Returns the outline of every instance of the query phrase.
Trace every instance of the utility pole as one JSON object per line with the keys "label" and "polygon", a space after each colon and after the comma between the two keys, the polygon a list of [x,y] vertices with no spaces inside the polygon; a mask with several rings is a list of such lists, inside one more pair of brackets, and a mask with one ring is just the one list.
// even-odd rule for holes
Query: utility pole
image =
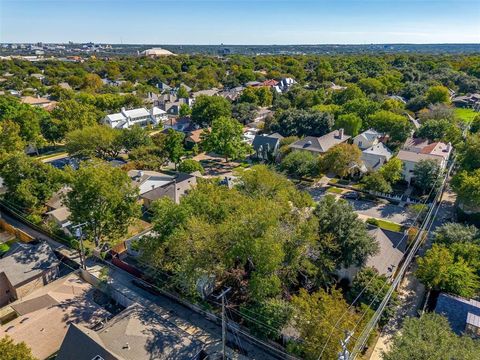
{"label": "utility pole", "polygon": [[353,334],[352,332],[348,331],[347,333],[346,331],[346,336],[344,340],[341,340],[342,350],[339,354],[338,359],[339,360],[350,360],[350,353],[348,350],[347,346]]}
{"label": "utility pole", "polygon": [[226,354],[226,347],[227,327],[226,323],[225,302],[225,297],[227,293],[231,290],[230,286],[229,288],[225,289],[221,294],[216,297],[217,301],[220,297],[222,300],[222,360],[226,360],[227,359]]}
{"label": "utility pole", "polygon": [[83,224],[76,225],[71,228],[74,229],[75,229],[75,234],[78,239],[79,239],[80,249],[80,260],[82,269],[86,270],[85,253],[84,245],[83,243],[83,239],[82,226],[83,226],[87,223],[81,223]]}

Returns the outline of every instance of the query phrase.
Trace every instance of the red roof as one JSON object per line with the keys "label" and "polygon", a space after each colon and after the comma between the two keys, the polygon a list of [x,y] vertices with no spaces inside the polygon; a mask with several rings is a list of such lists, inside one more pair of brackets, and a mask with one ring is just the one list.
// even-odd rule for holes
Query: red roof
{"label": "red roof", "polygon": [[270,80],[266,80],[261,84],[264,86],[272,87],[277,85],[278,83],[279,82],[273,79],[268,79]]}

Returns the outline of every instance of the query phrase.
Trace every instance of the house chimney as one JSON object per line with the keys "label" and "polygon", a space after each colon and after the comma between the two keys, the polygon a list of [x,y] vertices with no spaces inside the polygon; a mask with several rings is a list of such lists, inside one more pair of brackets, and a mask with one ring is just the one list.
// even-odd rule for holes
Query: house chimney
{"label": "house chimney", "polygon": [[338,135],[339,139],[342,139],[344,135],[344,129],[342,128],[341,127],[338,131]]}
{"label": "house chimney", "polygon": [[451,142],[450,141],[447,145],[446,150],[447,153],[450,153],[452,146]]}

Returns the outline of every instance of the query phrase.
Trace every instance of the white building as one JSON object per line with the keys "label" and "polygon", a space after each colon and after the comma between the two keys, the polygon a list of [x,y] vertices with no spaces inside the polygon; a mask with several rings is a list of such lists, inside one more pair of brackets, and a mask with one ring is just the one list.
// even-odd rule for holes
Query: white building
{"label": "white building", "polygon": [[366,167],[369,171],[375,171],[379,169],[382,165],[389,161],[392,156],[391,151],[381,142],[363,151],[361,158],[364,163]]}
{"label": "white building", "polygon": [[150,124],[155,126],[164,121],[168,119],[167,114],[165,111],[157,107],[153,107],[150,111],[145,108],[140,108],[128,110],[122,108],[121,112],[107,115],[103,120],[103,124],[111,126],[109,127],[120,129],[129,128],[135,125],[137,125],[141,127],[145,127]]}
{"label": "white building", "polygon": [[372,129],[369,129],[358,135],[353,139],[353,143],[358,146],[361,150],[364,150],[370,148],[375,145],[379,143],[379,139],[383,136],[382,134]]}

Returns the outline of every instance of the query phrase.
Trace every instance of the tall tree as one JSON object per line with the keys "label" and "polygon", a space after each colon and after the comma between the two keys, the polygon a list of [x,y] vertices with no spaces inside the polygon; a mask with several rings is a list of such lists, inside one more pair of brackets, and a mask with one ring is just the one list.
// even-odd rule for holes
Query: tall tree
{"label": "tall tree", "polygon": [[181,160],[182,156],[185,156],[184,141],[185,136],[182,132],[176,131],[172,129],[168,129],[166,136],[164,140],[164,145],[163,147],[166,155],[169,160],[174,163],[176,169]]}
{"label": "tall tree", "polygon": [[362,119],[357,115],[353,113],[349,113],[349,114],[340,115],[336,121],[335,122],[335,126],[338,130],[339,129],[343,128],[348,135],[353,136],[357,136],[359,132],[362,127]]}
{"label": "tall tree", "polygon": [[356,145],[352,144],[343,143],[335,146],[331,148],[321,157],[320,162],[320,166],[322,171],[327,172],[331,172],[341,177],[344,177],[348,175],[353,167],[361,165],[361,151]]}
{"label": "tall tree", "polygon": [[230,158],[236,159],[246,155],[249,150],[248,146],[242,141],[243,127],[237,120],[227,117],[221,117],[216,119],[212,123],[211,130],[208,130],[202,134],[202,147],[207,151],[211,151],[223,155],[226,161]]}
{"label": "tall tree", "polygon": [[427,102],[431,104],[444,103],[449,103],[450,101],[450,94],[448,88],[447,88],[443,86],[440,86],[436,85],[438,86],[433,86],[428,89],[425,95]]}
{"label": "tall tree", "polygon": [[10,120],[0,120],[0,153],[5,152],[17,152],[24,151],[26,144],[20,135],[20,126],[16,123]]}
{"label": "tall tree", "polygon": [[477,358],[480,351],[480,346],[476,341],[467,336],[457,336],[452,331],[448,320],[444,317],[435,313],[426,313],[421,318],[413,317],[406,317],[402,330],[398,332],[394,335],[391,347],[388,352],[383,354],[383,360],[400,360],[423,359],[448,360],[456,359],[469,360],[473,360]]}
{"label": "tall tree", "polygon": [[232,113],[231,105],[228,100],[220,96],[213,96],[199,95],[195,100],[195,102],[192,108],[191,118],[192,122],[201,126],[208,126],[212,124],[213,120],[222,117],[230,117]]}
{"label": "tall tree", "polygon": [[70,219],[74,224],[86,224],[83,228],[87,237],[97,245],[106,241],[114,243],[127,233],[127,229],[140,214],[137,202],[138,188],[134,187],[131,180],[124,171],[102,162],[90,162],[81,164],[80,169],[75,172],[70,185],[71,189],[66,198],[66,204],[71,212]]}
{"label": "tall tree", "polygon": [[379,249],[378,244],[368,233],[365,223],[358,219],[358,215],[354,211],[351,205],[346,200],[338,200],[337,202],[333,196],[325,196],[318,204],[314,212],[319,222],[319,227],[318,229],[320,237],[328,235],[332,235],[337,246],[331,252],[330,257],[335,260],[338,267],[344,266],[348,267],[352,265],[358,266],[364,263],[368,257],[377,253]]}
{"label": "tall tree", "polygon": [[383,176],[390,184],[394,184],[399,181],[402,177],[402,173],[403,165],[401,160],[395,157],[392,157],[388,162],[381,167],[379,171]]}
{"label": "tall tree", "polygon": [[121,141],[122,134],[119,130],[110,128],[111,127],[100,125],[95,125],[72,131],[66,135],[66,149],[71,156],[82,157],[97,157],[105,159],[109,157],[116,157],[122,148]]}
{"label": "tall tree", "polygon": [[435,186],[439,186],[439,181],[437,181],[441,173],[440,166],[436,160],[422,160],[415,164],[413,173],[414,175],[414,182],[415,186],[419,188],[424,194],[429,191]]}

